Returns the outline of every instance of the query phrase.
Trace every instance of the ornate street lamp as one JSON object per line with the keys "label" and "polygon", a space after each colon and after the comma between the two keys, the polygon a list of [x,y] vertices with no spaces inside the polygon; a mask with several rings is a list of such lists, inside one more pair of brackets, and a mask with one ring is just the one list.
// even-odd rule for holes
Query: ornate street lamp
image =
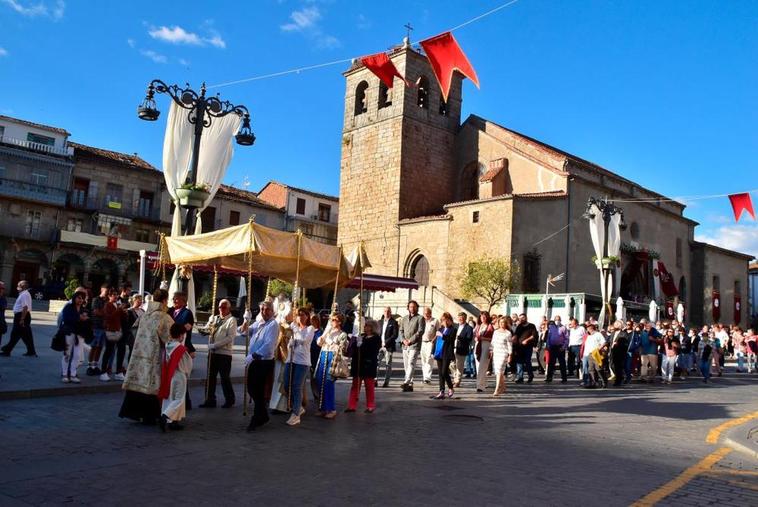
{"label": "ornate street lamp", "polygon": [[[178,106],[188,110],[188,121],[195,126],[193,143],[188,174],[185,184],[193,188],[197,183],[197,171],[199,159],[200,142],[204,128],[209,127],[214,118],[220,118],[232,113],[239,115],[242,119],[242,124],[235,137],[236,142],[242,146],[250,146],[254,144],[255,137],[251,129],[249,110],[243,105],[235,105],[228,101],[223,101],[217,96],[206,97],[206,87],[204,82],[201,86],[200,95],[191,89],[188,83],[183,89],[177,85],[167,85],[163,81],[155,79],[149,84],[145,98],[137,109],[137,114],[140,119],[148,121],[156,121],[160,114],[155,101],[155,93],[167,93]],[[194,226],[194,210],[196,206],[188,204],[185,231],[187,235],[192,233]]]}
{"label": "ornate street lamp", "polygon": [[[603,286],[601,292],[605,292],[605,297],[602,303],[605,315],[611,315],[610,300],[611,294],[607,293],[608,282],[611,271],[611,264],[609,258],[609,229],[613,216],[618,214],[621,218],[617,228],[622,231],[626,229],[626,225],[624,222],[623,210],[617,206],[612,202],[605,199],[597,199],[591,196],[588,201],[586,210],[583,217],[591,221],[596,218],[593,208],[597,209],[601,213],[604,227],[604,239],[602,247],[602,258],[598,260],[603,277]],[[605,322],[599,322],[600,326],[604,326]],[[594,227],[591,222],[590,227]]]}

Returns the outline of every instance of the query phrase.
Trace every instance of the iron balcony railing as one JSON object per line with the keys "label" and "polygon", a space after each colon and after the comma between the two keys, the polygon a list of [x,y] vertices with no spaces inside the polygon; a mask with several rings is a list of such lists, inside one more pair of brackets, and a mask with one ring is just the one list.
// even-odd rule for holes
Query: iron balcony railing
{"label": "iron balcony railing", "polygon": [[37,201],[62,206],[66,204],[67,193],[65,189],[32,183],[24,181],[6,178],[0,178],[0,195]]}
{"label": "iron balcony railing", "polygon": [[70,146],[58,147],[26,140],[18,139],[6,136],[0,136],[0,143],[46,154],[70,157],[74,155],[74,148]]}
{"label": "iron balcony railing", "polygon": [[147,206],[141,205],[135,206],[125,200],[111,197],[92,197],[86,196],[80,193],[72,193],[68,200],[69,207],[86,210],[97,211],[107,214],[128,218],[144,219],[156,221],[160,220],[160,208],[154,204],[153,206]]}

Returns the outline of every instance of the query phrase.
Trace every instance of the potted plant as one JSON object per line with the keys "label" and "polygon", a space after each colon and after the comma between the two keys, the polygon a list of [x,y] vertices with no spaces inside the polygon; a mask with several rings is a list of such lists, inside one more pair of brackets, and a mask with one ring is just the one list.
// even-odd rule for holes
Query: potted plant
{"label": "potted plant", "polygon": [[207,200],[210,194],[210,189],[208,184],[204,183],[185,183],[175,190],[180,206],[198,207],[202,207],[203,203]]}

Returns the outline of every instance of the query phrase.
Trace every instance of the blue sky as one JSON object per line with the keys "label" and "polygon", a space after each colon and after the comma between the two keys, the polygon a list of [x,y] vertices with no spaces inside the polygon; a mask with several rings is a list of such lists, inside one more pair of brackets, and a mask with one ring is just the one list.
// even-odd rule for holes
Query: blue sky
{"label": "blue sky", "polygon": [[[464,90],[464,115],[475,113],[592,161],[665,195],[676,196],[719,194],[758,189],[755,164],[758,159],[758,1],[588,1],[522,0],[455,33],[480,77],[481,91],[467,81]],[[414,40],[440,33],[506,1],[411,1],[281,0],[194,2],[59,0],[0,0],[0,113],[63,127],[79,142],[139,155],[160,168],[164,122],[148,123],[137,120],[135,110],[150,79],[160,78],[170,83],[213,84],[377,52],[402,41],[405,23],[412,22]],[[257,190],[270,178],[337,195],[344,85],[341,65],[221,88],[222,98],[249,106],[258,140],[253,148],[237,148],[225,182]],[[690,201],[686,214],[701,223],[697,237],[758,255],[758,227],[750,217],[735,225],[727,199]],[[161,97],[160,109],[168,111],[167,97]]]}

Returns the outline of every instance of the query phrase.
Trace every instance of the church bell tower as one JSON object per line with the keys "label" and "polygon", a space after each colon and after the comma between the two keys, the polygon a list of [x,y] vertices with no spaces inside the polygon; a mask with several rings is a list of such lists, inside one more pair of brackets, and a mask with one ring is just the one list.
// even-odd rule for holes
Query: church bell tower
{"label": "church bell tower", "polygon": [[340,177],[340,209],[338,229],[338,242],[348,253],[363,240],[372,266],[371,273],[402,277],[399,249],[402,241],[397,224],[400,220],[443,213],[442,206],[454,201],[456,193],[454,142],[460,124],[462,93],[462,77],[455,73],[447,102],[443,101],[440,89],[426,55],[411,47],[406,38],[403,44],[392,49],[388,55],[395,66],[412,86],[407,86],[397,77],[391,90],[357,60],[345,73],[346,84]]}

